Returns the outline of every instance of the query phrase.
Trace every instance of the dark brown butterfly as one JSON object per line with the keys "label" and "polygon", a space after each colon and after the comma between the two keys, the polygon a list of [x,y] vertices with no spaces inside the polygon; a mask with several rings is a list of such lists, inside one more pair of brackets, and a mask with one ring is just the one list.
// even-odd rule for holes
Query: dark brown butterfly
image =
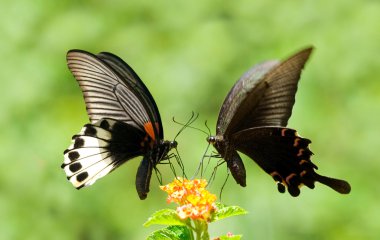
{"label": "dark brown butterfly", "polygon": [[70,50],[67,54],[67,63],[70,70],[78,82],[83,94],[88,115],[91,123],[85,125],[79,133],[73,136],[72,145],[64,151],[64,162],[62,166],[70,182],[78,189],[92,184],[98,179],[106,175],[127,161],[138,156],[143,156],[136,177],[136,188],[140,199],[145,199],[149,190],[149,185],[152,171],[161,160],[167,159],[170,149],[177,146],[177,142],[163,141],[163,129],[159,112],[156,104],[152,96],[144,84],[130,66],[118,57],[110,53],[103,52],[96,55],[82,50]]}
{"label": "dark brown butterfly", "polygon": [[277,182],[279,192],[284,193],[286,188],[292,196],[298,196],[300,192],[300,186],[305,185],[310,188],[314,188],[315,180],[328,186],[340,193],[346,194],[350,192],[350,185],[345,181],[322,176],[316,173],[317,166],[310,161],[312,153],[309,148],[310,140],[299,136],[295,130],[286,128],[287,122],[291,115],[298,83],[302,70],[312,51],[311,47],[299,52],[284,61],[271,60],[257,65],[252,68],[241,77],[229,92],[221,108],[217,122],[216,135],[207,139],[212,143],[226,163],[234,179],[242,186],[246,186],[246,173],[244,165],[237,151],[244,153],[252,159]]}

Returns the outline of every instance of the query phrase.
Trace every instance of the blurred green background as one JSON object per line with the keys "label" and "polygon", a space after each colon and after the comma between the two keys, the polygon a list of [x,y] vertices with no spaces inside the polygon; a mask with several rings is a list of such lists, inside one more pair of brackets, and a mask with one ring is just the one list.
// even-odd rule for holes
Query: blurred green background
{"label": "blurred green background", "polygon": [[[224,220],[210,226],[211,236],[217,236],[228,232],[245,235],[243,239],[380,239],[380,186],[376,182],[380,175],[379,153],[380,91],[380,2],[375,0],[359,1],[328,0],[266,1],[164,1],[94,1],[0,0],[0,31],[1,126],[0,177],[0,239],[143,239],[156,228],[145,228],[141,226],[153,211],[166,207],[165,194],[158,189],[158,180],[152,177],[150,196],[144,201],[139,201],[134,184],[136,171],[140,158],[129,162],[91,187],[78,191],[71,186],[60,167],[63,160],[62,152],[70,143],[70,139],[88,120],[80,89],[67,68],[65,56],[68,49],[77,48],[93,52],[109,51],[118,55],[132,66],[149,88],[159,107],[165,131],[165,139],[172,140],[180,127],[171,120],[173,116],[185,122],[193,110],[201,115],[195,126],[204,127],[203,123],[207,119],[213,132],[220,106],[230,88],[241,75],[254,64],[267,59],[283,59],[306,46],[313,44],[316,48],[303,73],[289,126],[297,129],[302,136],[312,139],[313,160],[319,167],[319,173],[348,180],[353,187],[350,195],[340,195],[320,184],[313,190],[303,188],[300,196],[295,198],[277,192],[274,181],[250,160],[245,159],[248,176],[246,188],[241,188],[230,178],[223,192],[223,203],[241,206],[250,212],[248,215]],[[179,138],[179,150],[190,176],[193,172],[206,146],[205,135],[193,130],[186,130]],[[218,193],[226,173],[225,166],[221,166],[212,192]],[[166,182],[171,181],[173,176],[167,166],[160,166]]]}

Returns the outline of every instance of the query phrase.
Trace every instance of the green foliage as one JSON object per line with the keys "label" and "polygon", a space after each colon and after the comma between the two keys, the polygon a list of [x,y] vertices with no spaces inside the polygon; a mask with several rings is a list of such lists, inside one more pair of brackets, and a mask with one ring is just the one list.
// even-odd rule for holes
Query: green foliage
{"label": "green foliage", "polygon": [[[145,228],[155,224],[162,225],[172,225],[168,227],[157,231],[156,231],[149,235],[148,239],[161,239],[166,236],[167,237],[171,236],[171,239],[190,239],[190,238],[178,238],[180,234],[182,236],[188,236],[187,232],[191,232],[189,236],[192,239],[193,234],[192,232],[193,230],[198,233],[206,233],[207,236],[204,236],[196,239],[209,239],[208,232],[208,223],[201,220],[197,220],[193,221],[190,219],[181,220],[178,216],[175,210],[169,209],[162,209],[152,214],[152,215],[144,224]],[[242,208],[238,206],[227,206],[219,202],[215,202],[217,209],[216,211],[212,213],[210,223],[215,222],[222,219],[234,216],[246,214],[247,212]],[[241,235],[239,235],[229,239],[240,239]],[[203,234],[198,234],[195,236],[202,235]],[[171,230],[175,228],[175,231]]]}
{"label": "green foliage", "polygon": [[234,216],[247,214],[247,211],[242,208],[238,206],[225,206],[225,205],[220,203],[216,203],[218,210],[213,213],[211,217],[211,222],[213,222],[226,218]]}
{"label": "green foliage", "polygon": [[163,209],[156,212],[144,223],[144,227],[148,227],[155,224],[162,225],[186,225],[186,223],[179,218],[175,210],[171,209]]}
{"label": "green foliage", "polygon": [[168,227],[158,230],[154,232],[146,238],[148,239],[146,240],[165,240],[169,239],[176,240],[191,240],[193,239],[192,235],[191,230],[184,226],[168,226]]}
{"label": "green foliage", "polygon": [[224,235],[226,236],[220,236],[218,240],[239,240],[243,237],[240,235],[236,235],[230,236]]}

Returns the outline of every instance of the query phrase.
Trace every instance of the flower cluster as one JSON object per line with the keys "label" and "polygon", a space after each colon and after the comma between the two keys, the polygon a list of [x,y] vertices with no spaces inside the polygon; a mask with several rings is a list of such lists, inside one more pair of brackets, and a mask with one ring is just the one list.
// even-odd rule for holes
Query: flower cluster
{"label": "flower cluster", "polygon": [[177,210],[178,216],[182,219],[190,218],[193,219],[197,219],[206,221],[209,220],[211,213],[217,209],[214,203],[216,200],[216,196],[205,189],[207,185],[207,181],[203,179],[197,179],[191,180],[180,178],[176,178],[173,182],[167,185],[159,187],[164,191],[168,193],[167,203],[174,202],[178,204]]}

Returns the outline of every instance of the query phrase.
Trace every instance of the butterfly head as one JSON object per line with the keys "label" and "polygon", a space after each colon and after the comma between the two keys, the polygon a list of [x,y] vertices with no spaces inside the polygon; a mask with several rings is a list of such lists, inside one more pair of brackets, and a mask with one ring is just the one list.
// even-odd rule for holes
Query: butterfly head
{"label": "butterfly head", "polygon": [[215,135],[217,136],[210,136],[206,138],[206,141],[211,144],[214,145],[219,144],[225,141],[226,140],[223,136],[219,135]]}
{"label": "butterfly head", "polygon": [[177,148],[178,144],[177,141],[164,141],[164,143],[169,149],[176,148]]}
{"label": "butterfly head", "polygon": [[214,145],[216,141],[216,137],[214,136],[210,136],[206,138],[206,141],[211,144]]}
{"label": "butterfly head", "polygon": [[161,155],[160,153],[161,157],[161,158],[165,158],[165,157],[172,148],[176,149],[178,145],[177,141],[174,141],[162,140],[161,145],[160,143],[161,147]]}

